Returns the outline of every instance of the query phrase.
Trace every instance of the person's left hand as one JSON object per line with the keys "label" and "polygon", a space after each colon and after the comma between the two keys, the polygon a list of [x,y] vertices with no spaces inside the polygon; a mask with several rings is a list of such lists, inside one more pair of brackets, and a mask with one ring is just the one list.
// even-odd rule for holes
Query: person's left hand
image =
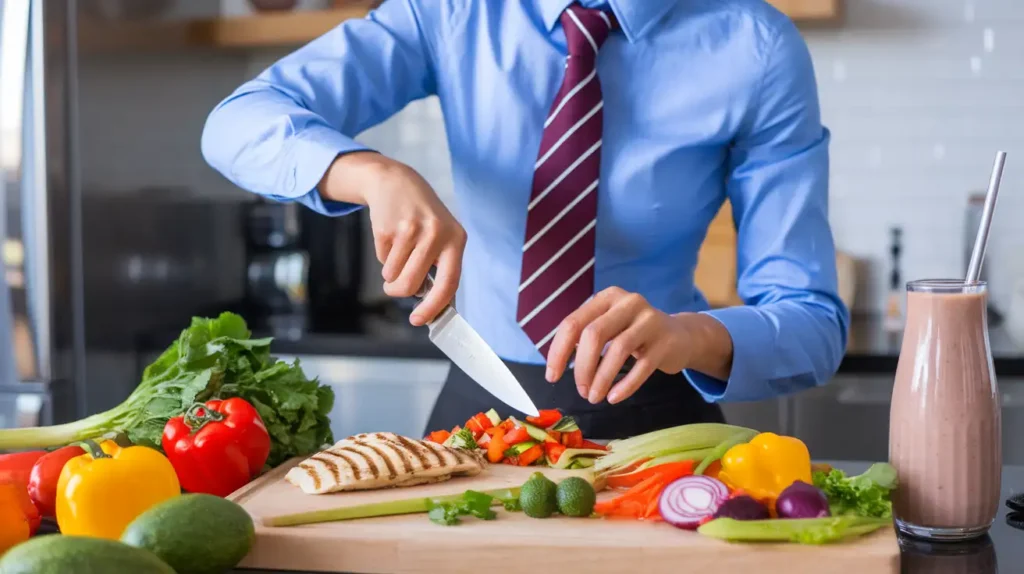
{"label": "person's left hand", "polygon": [[[600,292],[563,320],[559,326],[548,353],[546,378],[550,383],[560,379],[574,350],[575,354],[574,374],[578,393],[595,405],[606,398],[612,404],[628,399],[657,369],[671,375],[692,367],[701,352],[708,354],[710,361],[697,361],[706,364],[723,363],[727,375],[732,352],[730,336],[716,320],[694,313],[670,315],[656,309],[641,295],[627,292],[615,286]],[[636,359],[635,364],[625,377],[613,386],[614,380],[630,356]],[[725,343],[720,339],[723,331],[725,335]],[[722,368],[710,368],[720,372]],[[715,356],[725,359],[716,361]]]}

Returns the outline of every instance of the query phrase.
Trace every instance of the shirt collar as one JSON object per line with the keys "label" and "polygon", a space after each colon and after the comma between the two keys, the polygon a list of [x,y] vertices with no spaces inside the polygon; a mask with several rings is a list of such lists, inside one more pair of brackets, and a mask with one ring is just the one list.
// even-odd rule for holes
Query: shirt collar
{"label": "shirt collar", "polygon": [[[598,7],[609,6],[619,22],[628,40],[634,42],[642,38],[662,16],[680,0],[581,0],[581,4],[586,7]],[[538,0],[540,10],[544,24],[549,32],[553,30],[561,15],[564,11],[574,0]]]}

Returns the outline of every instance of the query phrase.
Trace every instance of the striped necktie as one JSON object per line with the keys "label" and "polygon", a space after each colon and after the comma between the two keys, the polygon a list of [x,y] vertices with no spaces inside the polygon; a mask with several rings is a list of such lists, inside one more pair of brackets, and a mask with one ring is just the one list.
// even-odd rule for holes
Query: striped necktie
{"label": "striped necktie", "polygon": [[587,9],[573,3],[562,13],[561,20],[568,46],[564,80],[545,121],[528,207],[518,299],[517,322],[545,357],[559,323],[588,299],[594,291],[595,235],[602,127],[603,98],[596,67],[597,52],[616,25],[615,19],[601,10]]}

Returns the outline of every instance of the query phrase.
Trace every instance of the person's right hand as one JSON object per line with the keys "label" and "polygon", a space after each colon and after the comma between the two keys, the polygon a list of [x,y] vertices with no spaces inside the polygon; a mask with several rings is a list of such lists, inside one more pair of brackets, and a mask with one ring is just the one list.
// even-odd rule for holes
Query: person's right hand
{"label": "person's right hand", "polygon": [[384,292],[393,298],[414,296],[423,283],[432,265],[436,265],[437,271],[432,289],[412,313],[409,321],[414,325],[422,325],[434,319],[454,297],[460,280],[462,260],[467,238],[465,231],[425,180],[412,168],[373,152],[354,152],[339,156],[327,171],[319,187],[322,196],[330,200],[361,204],[368,206],[377,259],[383,264]]}

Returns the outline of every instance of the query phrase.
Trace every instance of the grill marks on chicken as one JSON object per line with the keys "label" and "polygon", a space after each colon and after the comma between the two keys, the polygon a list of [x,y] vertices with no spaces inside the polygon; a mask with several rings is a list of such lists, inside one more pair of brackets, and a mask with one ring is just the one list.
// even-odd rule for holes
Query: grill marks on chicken
{"label": "grill marks on chicken", "polygon": [[285,478],[308,494],[322,494],[332,492],[407,486],[443,481],[455,476],[471,476],[483,471],[483,460],[478,454],[425,441],[415,440],[392,433],[366,433],[347,438],[304,461],[289,471]]}

